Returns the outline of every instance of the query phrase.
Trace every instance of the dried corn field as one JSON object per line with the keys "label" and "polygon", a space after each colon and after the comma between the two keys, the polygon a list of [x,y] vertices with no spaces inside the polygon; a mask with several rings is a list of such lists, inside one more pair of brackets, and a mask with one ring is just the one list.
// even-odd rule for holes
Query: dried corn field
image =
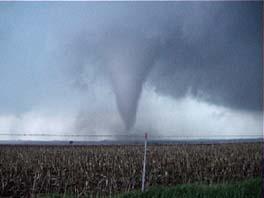
{"label": "dried corn field", "polygon": [[[120,145],[76,146],[20,146],[2,145],[0,148],[0,196],[27,197],[41,193],[50,193],[73,194],[81,196],[87,194],[110,194],[120,192],[125,192],[140,188],[143,153],[143,145]],[[234,144],[187,145],[148,145],[146,186],[161,185],[173,185],[183,183],[191,183],[195,182],[204,183],[218,183],[233,180],[240,180],[256,176],[261,176],[262,172],[262,143],[238,143]]]}

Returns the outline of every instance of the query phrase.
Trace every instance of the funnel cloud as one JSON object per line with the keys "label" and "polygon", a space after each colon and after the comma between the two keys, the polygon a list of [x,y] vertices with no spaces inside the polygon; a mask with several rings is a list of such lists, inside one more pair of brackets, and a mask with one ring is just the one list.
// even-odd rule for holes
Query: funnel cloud
{"label": "funnel cloud", "polygon": [[145,81],[157,58],[158,47],[156,41],[152,38],[146,38],[145,34],[128,33],[129,31],[121,33],[119,32],[111,36],[106,43],[106,47],[104,47],[104,52],[105,64],[110,75],[111,82],[115,94],[118,110],[124,122],[126,130],[129,130],[133,126],[135,122],[138,104],[139,99],[141,94],[143,85]]}

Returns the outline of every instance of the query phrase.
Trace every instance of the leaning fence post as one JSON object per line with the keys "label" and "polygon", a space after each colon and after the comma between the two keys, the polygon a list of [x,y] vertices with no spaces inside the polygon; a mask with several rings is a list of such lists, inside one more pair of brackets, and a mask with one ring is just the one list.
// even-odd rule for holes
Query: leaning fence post
{"label": "leaning fence post", "polygon": [[145,139],[144,154],[143,166],[142,177],[142,193],[144,191],[145,187],[145,179],[146,165],[146,157],[147,145],[147,141],[148,135],[149,134],[145,133]]}

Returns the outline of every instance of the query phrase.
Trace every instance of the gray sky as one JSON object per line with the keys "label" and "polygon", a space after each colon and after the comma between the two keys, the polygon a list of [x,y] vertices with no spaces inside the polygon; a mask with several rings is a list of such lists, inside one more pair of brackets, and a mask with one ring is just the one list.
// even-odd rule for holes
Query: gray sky
{"label": "gray sky", "polygon": [[[148,131],[152,134],[201,137],[258,135],[262,135],[262,24],[262,2],[0,2],[0,132],[10,134],[14,133],[83,134],[102,134],[127,133],[126,128],[133,134]],[[2,139],[19,137],[0,136]],[[27,137],[35,140],[40,137]]]}

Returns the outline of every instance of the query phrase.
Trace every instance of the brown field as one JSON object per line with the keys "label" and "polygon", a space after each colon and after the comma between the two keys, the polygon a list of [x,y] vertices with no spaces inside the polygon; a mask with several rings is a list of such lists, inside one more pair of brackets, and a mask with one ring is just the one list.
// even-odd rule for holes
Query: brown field
{"label": "brown field", "polygon": [[[143,152],[143,145],[118,145],[78,146],[20,146],[2,145],[0,148],[0,196],[24,197],[40,193],[57,193],[76,194],[81,195],[89,193],[94,194],[98,193],[105,194],[130,191],[134,189],[140,189],[141,183]],[[219,183],[227,181],[240,180],[262,175],[262,143],[235,143],[233,144],[188,145],[148,145],[147,161],[146,186],[161,185],[172,185],[184,183]]]}

